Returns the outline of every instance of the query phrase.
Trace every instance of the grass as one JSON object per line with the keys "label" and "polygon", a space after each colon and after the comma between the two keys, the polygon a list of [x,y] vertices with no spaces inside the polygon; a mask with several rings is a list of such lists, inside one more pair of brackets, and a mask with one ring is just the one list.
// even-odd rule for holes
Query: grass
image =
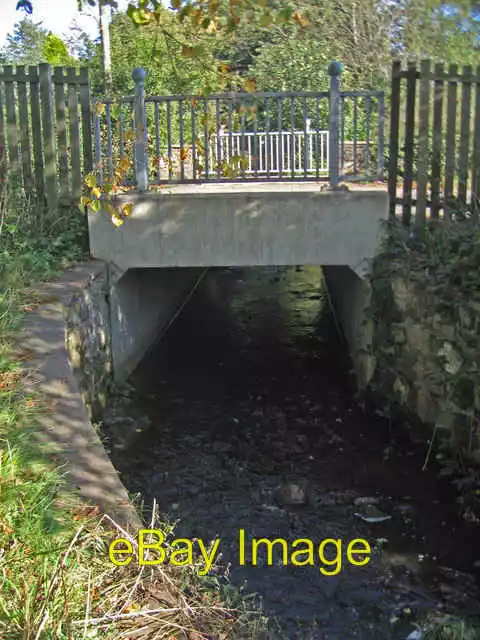
{"label": "grass", "polygon": [[[250,600],[215,577],[200,577],[195,566],[169,568],[167,564],[141,568],[133,563],[118,568],[109,561],[108,548],[112,538],[132,537],[105,514],[100,514],[64,491],[64,478],[55,456],[41,455],[32,438],[41,409],[41,398],[26,391],[25,372],[13,355],[19,328],[24,314],[36,300],[34,284],[53,277],[63,268],[85,258],[85,222],[78,211],[65,211],[63,217],[53,219],[40,215],[26,198],[14,190],[8,202],[4,188],[0,196],[0,638],[11,640],[56,640],[141,638],[147,640],[165,639],[190,640],[265,637],[267,622]],[[173,528],[161,521],[154,509],[149,527],[173,532]]]}

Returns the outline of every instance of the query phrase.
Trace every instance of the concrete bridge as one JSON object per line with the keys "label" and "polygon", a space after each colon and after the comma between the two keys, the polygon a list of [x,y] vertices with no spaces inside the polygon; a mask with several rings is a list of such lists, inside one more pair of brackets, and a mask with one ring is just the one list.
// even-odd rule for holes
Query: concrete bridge
{"label": "concrete bridge", "polygon": [[[115,379],[121,380],[128,376],[151,345],[168,326],[208,267],[287,265],[321,265],[345,336],[354,357],[356,348],[369,339],[362,325],[364,307],[368,300],[369,287],[364,277],[379,245],[382,221],[388,218],[388,197],[385,190],[372,188],[328,189],[323,183],[298,183],[258,183],[175,185],[158,192],[118,196],[119,204],[124,200],[133,202],[132,213],[121,227],[115,228],[105,211],[89,214],[91,256],[108,262],[110,275],[108,296],[110,300],[112,357]],[[359,382],[368,375],[353,356]]]}

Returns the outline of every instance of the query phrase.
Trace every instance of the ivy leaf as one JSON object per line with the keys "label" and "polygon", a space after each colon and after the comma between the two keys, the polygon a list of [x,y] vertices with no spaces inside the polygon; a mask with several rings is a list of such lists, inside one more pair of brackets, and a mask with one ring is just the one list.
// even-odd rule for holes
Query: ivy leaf
{"label": "ivy leaf", "polygon": [[115,212],[115,214],[112,214],[111,219],[111,220],[114,225],[114,226],[118,227],[124,224],[124,220],[119,214]]}
{"label": "ivy leaf", "polygon": [[90,204],[90,210],[93,212],[91,213],[96,213],[100,210],[101,204],[100,200],[92,200]]}
{"label": "ivy leaf", "polygon": [[84,181],[87,187],[91,188],[95,187],[97,183],[96,176],[94,173],[89,173],[85,176]]}
{"label": "ivy leaf", "polygon": [[131,215],[133,207],[133,204],[134,203],[130,202],[123,205],[122,210],[123,215],[127,217]]}

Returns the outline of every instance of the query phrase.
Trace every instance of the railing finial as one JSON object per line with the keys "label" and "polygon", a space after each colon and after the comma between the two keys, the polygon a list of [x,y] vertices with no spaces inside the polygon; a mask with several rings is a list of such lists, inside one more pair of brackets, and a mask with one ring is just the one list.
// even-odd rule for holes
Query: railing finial
{"label": "railing finial", "polygon": [[331,61],[328,67],[328,74],[333,77],[339,76],[341,75],[343,71],[343,66],[341,62],[333,60],[335,61]]}

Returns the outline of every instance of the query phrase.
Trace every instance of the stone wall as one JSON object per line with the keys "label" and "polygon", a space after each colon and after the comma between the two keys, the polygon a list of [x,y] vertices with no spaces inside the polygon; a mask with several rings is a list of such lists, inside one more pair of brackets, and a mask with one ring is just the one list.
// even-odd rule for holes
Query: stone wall
{"label": "stone wall", "polygon": [[427,435],[431,438],[433,424],[454,449],[458,449],[480,460],[480,431],[476,423],[478,416],[478,394],[472,374],[480,369],[480,352],[478,339],[480,328],[480,302],[466,301],[462,304],[446,304],[443,311],[438,310],[438,299],[420,282],[416,282],[404,275],[394,274],[387,285],[376,291],[370,312],[374,316],[375,326],[370,352],[374,362],[374,372],[368,388],[375,390],[408,415],[415,416],[428,427]]}
{"label": "stone wall", "polygon": [[99,420],[106,403],[106,399],[111,383],[111,347],[110,312],[108,300],[108,275],[107,266],[103,263],[93,263],[82,289],[73,290],[68,304],[64,306],[67,351],[70,363],[82,394],[82,398],[92,420]]}

